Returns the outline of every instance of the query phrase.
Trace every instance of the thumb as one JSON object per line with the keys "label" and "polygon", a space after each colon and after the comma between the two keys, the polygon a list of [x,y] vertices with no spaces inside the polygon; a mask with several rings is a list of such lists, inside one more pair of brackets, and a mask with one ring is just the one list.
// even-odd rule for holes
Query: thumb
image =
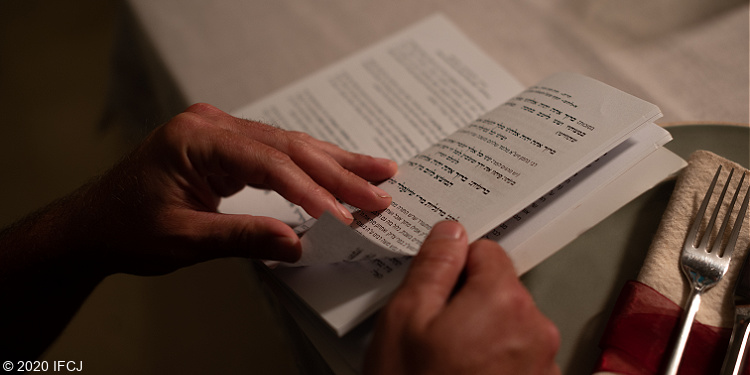
{"label": "thumb", "polygon": [[410,298],[416,298],[417,311],[414,313],[423,321],[427,321],[441,310],[449,298],[464,267],[468,251],[467,235],[462,225],[457,222],[445,221],[436,224],[424,241],[419,253],[413,258],[410,268],[400,289],[397,294],[402,294]]}
{"label": "thumb", "polygon": [[192,239],[196,246],[200,246],[202,251],[211,251],[206,256],[210,258],[227,257],[232,256],[289,262],[296,262],[301,257],[301,246],[299,238],[292,228],[279,220],[268,217],[247,215],[226,214],[191,211],[195,217],[188,221],[193,223],[190,227],[188,236]]}

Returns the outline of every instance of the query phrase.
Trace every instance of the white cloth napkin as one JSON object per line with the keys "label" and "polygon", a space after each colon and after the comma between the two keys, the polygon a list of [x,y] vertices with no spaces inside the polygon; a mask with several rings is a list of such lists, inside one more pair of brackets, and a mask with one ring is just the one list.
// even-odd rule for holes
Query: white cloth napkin
{"label": "white cloth napkin", "polygon": [[[737,187],[741,174],[747,170],[738,164],[708,151],[696,151],[690,156],[687,167],[681,172],[637,279],[640,283],[644,284],[680,306],[685,306],[689,291],[689,284],[683,275],[679,265],[679,260],[687,232],[712,180],[718,166],[723,167],[707,210],[709,216],[718,199],[718,193],[725,183],[730,170],[734,168],[734,174],[723,202],[713,232],[715,236],[731,201],[731,195]],[[727,328],[733,325],[733,286],[750,246],[750,215],[746,214],[728,271],[718,284],[703,294],[696,321],[712,327]],[[601,357],[603,367],[609,371],[599,371],[594,375],[611,375],[623,373],[649,373],[655,364],[650,362],[654,359],[619,347],[612,347],[607,346]],[[624,312],[616,310],[610,320],[611,329],[621,324],[634,324],[634,327],[619,326],[619,332],[642,332],[626,339],[620,344],[627,346],[634,344],[629,341],[640,335],[643,340],[648,339],[642,335],[648,324],[630,319],[637,315],[652,315],[654,310],[640,306]],[[741,200],[748,188],[747,176],[730,219],[729,228],[733,227]],[[650,300],[645,295],[638,297],[639,303],[662,303]],[[715,359],[712,355],[698,360],[704,365],[709,361],[714,364]],[[663,331],[652,337],[656,342],[663,337]],[[643,347],[650,347],[653,343],[644,343]],[[689,368],[694,374],[697,368]],[[702,223],[705,229],[707,220]],[[660,305],[653,305],[658,310]]]}
{"label": "white cloth napkin", "polygon": [[[743,172],[748,171],[738,164],[708,151],[697,151],[690,156],[688,165],[679,177],[669,203],[637,279],[641,282],[652,287],[677,304],[684,307],[689,291],[689,285],[679,268],[679,260],[686,234],[692,222],[719,165],[723,168],[707,211],[713,208],[718,198],[718,190],[724,186],[730,169],[736,169],[714,228],[714,236],[731,201],[730,194],[734,191]],[[750,214],[746,214],[729,269],[721,281],[711,289],[703,294],[700,308],[696,316],[696,320],[707,325],[721,327],[731,327],[733,323],[733,286],[746,255],[750,241]],[[733,225],[740,204],[748,185],[747,176],[733,213],[729,227]]]}

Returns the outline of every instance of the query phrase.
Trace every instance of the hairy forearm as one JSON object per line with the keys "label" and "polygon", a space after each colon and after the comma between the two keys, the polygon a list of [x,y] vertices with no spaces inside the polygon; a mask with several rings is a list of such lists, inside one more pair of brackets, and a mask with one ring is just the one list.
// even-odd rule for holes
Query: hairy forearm
{"label": "hairy forearm", "polygon": [[92,264],[92,260],[87,255],[93,245],[86,233],[90,229],[91,218],[87,217],[86,190],[86,186],[72,194],[55,202],[0,232],[0,300],[3,306],[0,321],[0,353],[4,360],[26,360],[38,357],[57,336],[87,296],[103,277]]}

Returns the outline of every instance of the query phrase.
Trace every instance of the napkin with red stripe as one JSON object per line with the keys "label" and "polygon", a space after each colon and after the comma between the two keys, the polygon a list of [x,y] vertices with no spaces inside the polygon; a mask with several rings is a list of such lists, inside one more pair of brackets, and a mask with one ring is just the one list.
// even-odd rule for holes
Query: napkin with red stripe
{"label": "napkin with red stripe", "polygon": [[[687,231],[719,165],[723,168],[715,192],[724,185],[730,169],[736,169],[727,194],[734,191],[745,168],[736,163],[708,151],[697,151],[689,157],[688,165],[680,174],[667,207],[637,279],[627,283],[621,291],[600,344],[602,352],[595,370],[596,374],[656,374],[663,371],[665,361],[671,350],[672,338],[689,292],[689,286],[679,267],[679,259]],[[734,319],[733,286],[750,245],[750,213],[746,217],[735,248],[729,270],[720,282],[702,295],[702,301],[686,346],[679,374],[710,374],[719,372],[729,340]],[[725,198],[718,218],[723,218],[731,200],[731,196]],[[708,207],[712,210],[719,195],[715,193]],[[746,178],[740,197],[744,196],[748,184]],[[737,213],[732,213],[730,227],[733,223]],[[750,365],[744,373],[750,375]],[[713,230],[718,231],[720,220]],[[738,209],[739,201],[734,211]]]}

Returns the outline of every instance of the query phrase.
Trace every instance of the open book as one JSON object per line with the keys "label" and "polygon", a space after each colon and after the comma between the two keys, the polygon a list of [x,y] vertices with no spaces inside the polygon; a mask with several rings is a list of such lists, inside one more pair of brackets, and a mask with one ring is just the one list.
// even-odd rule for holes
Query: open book
{"label": "open book", "polygon": [[528,270],[629,201],[683,167],[684,161],[661,146],[671,139],[669,133],[653,123],[661,114],[658,107],[590,78],[570,73],[556,74],[528,88],[522,87],[511,75],[485,55],[443,16],[435,16],[233,114],[310,134],[356,152],[391,158],[401,165],[396,176],[378,185],[393,196],[393,205],[382,212],[354,212],[355,220],[350,227],[329,216],[313,219],[274,193],[248,189],[222,202],[222,212],[272,216],[301,227],[304,255],[299,265],[281,265],[269,271],[280,287],[322,318],[338,335],[343,335],[384,304],[403,278],[411,255],[415,254],[432,225],[441,220],[459,220],[467,229],[471,241],[484,236],[498,241],[510,255],[519,274]]}

